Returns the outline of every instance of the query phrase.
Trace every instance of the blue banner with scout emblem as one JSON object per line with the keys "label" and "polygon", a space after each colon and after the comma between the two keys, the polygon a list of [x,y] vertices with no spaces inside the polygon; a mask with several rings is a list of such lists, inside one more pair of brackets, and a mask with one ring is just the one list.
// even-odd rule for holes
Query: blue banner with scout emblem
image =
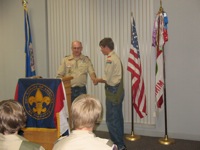
{"label": "blue banner with scout emblem", "polygon": [[[60,132],[61,136],[67,129],[68,131],[68,124],[67,120],[68,114],[67,116],[66,100],[64,91],[61,79],[29,79],[23,78],[25,79],[19,79],[18,84],[16,89],[15,98],[17,100],[21,103],[24,108],[27,115],[27,123],[26,127],[47,128],[56,128],[61,131]],[[59,119],[62,118],[62,120]],[[59,126],[62,125],[62,127]]]}

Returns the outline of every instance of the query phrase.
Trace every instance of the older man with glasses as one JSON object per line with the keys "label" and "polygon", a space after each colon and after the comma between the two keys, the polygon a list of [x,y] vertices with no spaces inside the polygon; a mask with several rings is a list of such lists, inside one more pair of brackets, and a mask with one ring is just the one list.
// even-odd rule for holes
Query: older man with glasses
{"label": "older man with glasses", "polygon": [[86,86],[87,82],[87,74],[89,74],[91,79],[92,80],[94,81],[96,77],[95,71],[94,70],[93,65],[91,61],[88,56],[83,55],[82,52],[83,49],[82,44],[80,41],[73,41],[71,46],[72,54],[68,56],[67,56],[63,59],[59,68],[57,72],[57,78],[61,78],[65,76],[72,76],[73,78],[71,81],[71,87],[72,91],[71,98],[72,102],[77,97],[82,94],[87,94]]}

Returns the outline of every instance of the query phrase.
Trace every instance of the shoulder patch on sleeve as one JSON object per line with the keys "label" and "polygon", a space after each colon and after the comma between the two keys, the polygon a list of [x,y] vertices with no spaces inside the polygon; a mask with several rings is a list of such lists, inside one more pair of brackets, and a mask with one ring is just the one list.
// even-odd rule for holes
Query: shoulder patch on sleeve
{"label": "shoulder patch on sleeve", "polygon": [[112,62],[112,60],[107,60],[106,63],[111,64]]}

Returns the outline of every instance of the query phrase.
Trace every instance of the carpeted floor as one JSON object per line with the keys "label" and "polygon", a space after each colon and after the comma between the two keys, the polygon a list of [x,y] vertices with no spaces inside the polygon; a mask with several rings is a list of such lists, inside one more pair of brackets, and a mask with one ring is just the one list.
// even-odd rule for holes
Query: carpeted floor
{"label": "carpeted floor", "polygon": [[[153,137],[141,136],[139,140],[133,141],[129,141],[124,138],[126,145],[128,150],[200,150],[200,141],[194,141],[186,140],[174,139],[175,143],[173,144],[167,145],[163,145],[159,143],[159,137]],[[105,138],[109,139],[109,133],[107,132],[99,131],[95,131],[96,136],[103,138]]]}

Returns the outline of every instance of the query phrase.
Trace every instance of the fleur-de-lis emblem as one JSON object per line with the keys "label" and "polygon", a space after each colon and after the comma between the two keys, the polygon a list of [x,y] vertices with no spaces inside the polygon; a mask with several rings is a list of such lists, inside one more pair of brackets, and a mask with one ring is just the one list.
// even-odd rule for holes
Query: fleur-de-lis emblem
{"label": "fleur-de-lis emblem", "polygon": [[42,93],[39,88],[38,88],[36,92],[35,96],[30,96],[28,99],[28,103],[31,105],[35,104],[35,107],[33,108],[33,112],[35,112],[39,115],[42,113],[46,112],[47,109],[44,107],[43,106],[44,102],[46,105],[49,105],[51,100],[48,96],[43,97]]}

